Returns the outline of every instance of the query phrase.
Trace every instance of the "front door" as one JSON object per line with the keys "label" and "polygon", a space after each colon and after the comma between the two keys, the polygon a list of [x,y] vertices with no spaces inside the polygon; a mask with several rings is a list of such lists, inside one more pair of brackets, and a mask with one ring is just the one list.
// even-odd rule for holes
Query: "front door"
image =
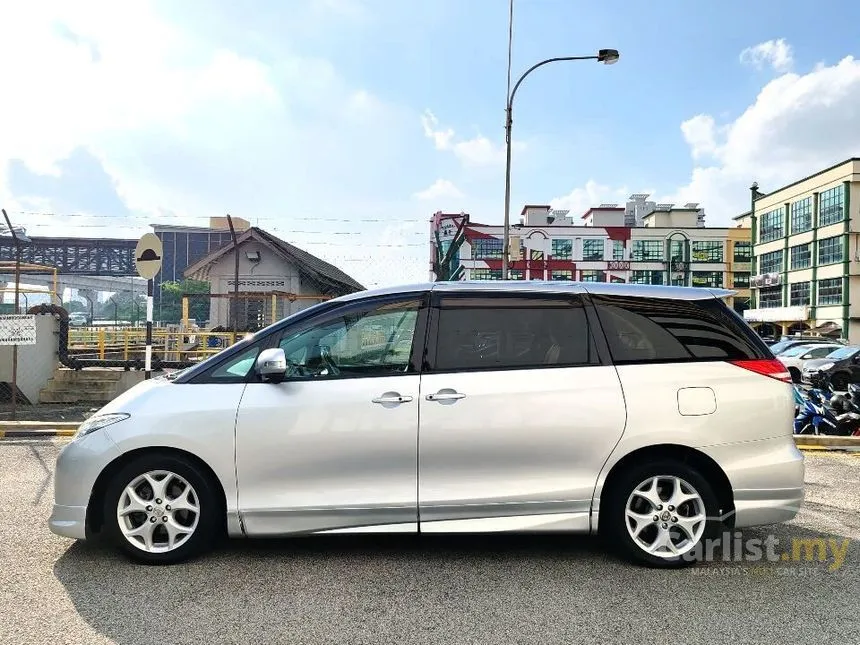
{"label": "front door", "polygon": [[379,530],[417,530],[417,441],[419,374],[413,343],[418,356],[423,350],[423,321],[426,317],[425,295],[400,296],[353,303],[285,329],[274,345],[283,348],[288,362],[288,377],[281,383],[249,382],[238,410],[236,430],[236,459],[240,514],[248,535],[271,535],[304,532]]}
{"label": "front door", "polygon": [[616,368],[602,363],[589,329],[589,319],[580,294],[469,294],[441,292],[433,309],[428,363],[421,381],[419,444],[419,513],[422,532],[545,529],[588,530],[591,501],[598,473],[621,436],[625,422],[625,407]]}

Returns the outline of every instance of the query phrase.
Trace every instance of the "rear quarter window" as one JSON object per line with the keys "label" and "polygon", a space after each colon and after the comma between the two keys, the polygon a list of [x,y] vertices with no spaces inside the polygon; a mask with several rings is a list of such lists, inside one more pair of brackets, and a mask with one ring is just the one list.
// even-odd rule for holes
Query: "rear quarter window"
{"label": "rear quarter window", "polygon": [[713,298],[692,301],[654,298],[592,296],[614,362],[620,364],[733,360],[769,358],[771,353],[751,328],[720,300]]}

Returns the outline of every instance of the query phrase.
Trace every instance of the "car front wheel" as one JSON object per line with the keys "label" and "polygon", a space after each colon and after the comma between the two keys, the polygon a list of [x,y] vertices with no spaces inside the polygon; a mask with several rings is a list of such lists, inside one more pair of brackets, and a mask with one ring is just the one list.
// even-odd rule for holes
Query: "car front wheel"
{"label": "car front wheel", "polygon": [[147,454],[137,458],[122,468],[111,480],[105,499],[104,515],[109,538],[133,560],[149,564],[172,564],[198,555],[211,547],[223,526],[221,506],[209,476],[190,460],[177,455],[161,454]]}
{"label": "car front wheel", "polygon": [[706,538],[716,535],[720,524],[718,501],[709,484],[697,471],[679,462],[665,461],[628,469],[612,484],[607,501],[606,531],[622,556],[634,562],[662,568],[675,568],[691,564],[702,558]]}

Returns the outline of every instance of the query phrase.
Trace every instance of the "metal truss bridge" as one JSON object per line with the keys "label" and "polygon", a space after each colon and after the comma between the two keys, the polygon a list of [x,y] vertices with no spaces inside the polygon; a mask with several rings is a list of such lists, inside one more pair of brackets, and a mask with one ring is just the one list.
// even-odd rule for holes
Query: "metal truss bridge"
{"label": "metal truss bridge", "polygon": [[[59,274],[64,275],[121,277],[120,276],[136,276],[134,252],[138,240],[116,239],[94,239],[59,237],[31,237],[29,242],[21,242],[21,261],[26,263],[44,265],[56,267]],[[0,242],[0,261],[15,261],[15,247],[11,237],[1,237]]]}

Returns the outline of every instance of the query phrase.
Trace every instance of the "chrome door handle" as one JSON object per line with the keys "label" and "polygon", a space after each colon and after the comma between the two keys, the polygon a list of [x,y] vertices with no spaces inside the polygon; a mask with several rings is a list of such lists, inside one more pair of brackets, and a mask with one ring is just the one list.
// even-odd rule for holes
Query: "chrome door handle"
{"label": "chrome door handle", "polygon": [[462,393],[454,392],[449,392],[441,391],[434,394],[430,394],[426,395],[426,400],[431,401],[441,402],[446,401],[452,401],[462,399],[466,397],[466,395]]}
{"label": "chrome door handle", "polygon": [[386,393],[379,397],[372,399],[372,402],[378,404],[397,404],[409,402],[413,400],[413,396],[404,396],[394,393]]}

